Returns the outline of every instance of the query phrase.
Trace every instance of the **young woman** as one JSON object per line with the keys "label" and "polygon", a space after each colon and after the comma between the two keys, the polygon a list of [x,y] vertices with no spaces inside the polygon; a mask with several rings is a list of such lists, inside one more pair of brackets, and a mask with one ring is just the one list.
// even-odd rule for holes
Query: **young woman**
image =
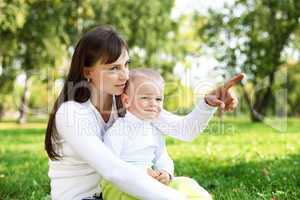
{"label": "young woman", "polygon": [[[153,178],[142,172],[116,157],[103,143],[102,138],[106,131],[118,117],[123,116],[120,98],[128,78],[128,68],[129,60],[127,43],[111,28],[105,27],[98,27],[88,32],[81,38],[76,47],[72,59],[70,70],[62,90],[50,115],[45,138],[45,148],[49,157],[49,175],[51,182],[51,196],[53,200],[60,199],[69,200],[73,199],[80,200],[98,195],[102,192],[98,185],[102,177],[114,184],[123,191],[140,199],[185,199],[181,194],[157,181]],[[238,101],[229,94],[228,89],[242,78],[235,78],[223,86],[217,89],[200,101],[194,110],[185,117],[180,117],[164,111],[155,125],[161,132],[182,140],[189,141],[196,137],[207,125],[217,106],[227,110],[235,108]]]}

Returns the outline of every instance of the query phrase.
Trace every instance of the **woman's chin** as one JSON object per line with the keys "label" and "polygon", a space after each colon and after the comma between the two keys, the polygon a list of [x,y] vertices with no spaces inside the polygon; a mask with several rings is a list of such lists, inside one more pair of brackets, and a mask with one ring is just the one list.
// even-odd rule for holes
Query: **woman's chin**
{"label": "woman's chin", "polygon": [[116,90],[111,92],[112,95],[119,95],[123,94],[124,90],[125,89],[116,89]]}

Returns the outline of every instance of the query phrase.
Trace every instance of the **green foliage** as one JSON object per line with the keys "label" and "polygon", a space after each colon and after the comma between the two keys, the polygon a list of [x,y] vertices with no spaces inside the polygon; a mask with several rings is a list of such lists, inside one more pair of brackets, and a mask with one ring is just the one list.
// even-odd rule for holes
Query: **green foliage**
{"label": "green foliage", "polygon": [[[177,28],[177,24],[171,20],[171,9],[173,8],[174,0],[161,1],[157,0],[151,1],[119,0],[112,0],[110,1],[104,1],[104,4],[94,4],[95,20],[96,23],[107,24],[112,24],[126,39],[130,48],[131,57],[133,62],[131,66],[140,67],[146,67],[161,68],[166,72],[171,73],[174,60],[169,61],[161,57],[161,54],[169,54],[170,52],[174,53],[174,42],[167,36],[172,33],[176,35]],[[172,56],[176,56],[176,54],[172,54]]]}
{"label": "green foliage", "polygon": [[27,13],[26,10],[27,5],[26,5],[24,0],[15,0],[13,1],[0,1],[0,12],[1,10],[0,20],[1,30],[13,33],[14,32],[15,32],[24,25],[25,20],[24,20]]}
{"label": "green foliage", "polygon": [[[0,1],[0,39],[1,43],[0,48],[0,92],[4,94],[8,93],[12,89],[13,85],[13,81],[16,76],[16,71],[10,67],[13,63],[15,54],[18,49],[18,43],[16,34],[23,26],[25,22],[25,17],[27,14],[26,7],[27,7],[23,0],[15,0],[14,3],[9,3],[6,1]],[[6,95],[0,95],[0,100],[2,103]]]}
{"label": "green foliage", "polygon": [[[180,53],[177,49],[174,40],[177,34],[178,24],[171,19],[171,12],[175,0],[159,1],[109,0],[66,1],[58,0],[13,0],[15,1],[2,0],[0,3],[0,38],[1,42],[0,53],[0,73],[2,73],[0,78],[1,92],[11,95],[15,78],[21,74],[26,74],[26,81],[31,81],[31,76],[39,76],[42,82],[48,81],[52,78],[56,79],[63,75],[57,73],[63,64],[69,59],[75,44],[81,35],[86,31],[98,25],[108,24],[114,26],[125,38],[128,42],[132,59],[132,67],[150,67],[158,69],[164,75],[172,73],[172,69]],[[21,105],[26,104],[30,101],[25,98],[26,89],[24,89],[24,94],[19,96]],[[31,85],[28,85],[30,91]],[[0,98],[4,99],[2,94]],[[49,77],[53,75],[56,77]]]}
{"label": "green foliage", "polygon": [[[61,65],[67,54],[67,46],[65,40],[65,30],[62,28],[67,28],[60,19],[63,19],[65,15],[64,10],[72,2],[68,1],[69,4],[59,0],[55,1],[24,0],[16,1],[3,1],[1,8],[4,12],[6,14],[0,17],[0,24],[3,25],[0,29],[0,40],[5,41],[0,50],[0,67],[3,74],[0,79],[2,86],[2,90],[12,95],[12,86],[17,75],[25,74],[26,76],[23,93],[20,97],[21,99],[20,104],[17,109],[19,109],[22,116],[26,115],[28,102],[27,98],[27,94],[30,87],[29,83],[31,76],[36,75],[40,76],[42,78],[49,71],[47,70]],[[18,120],[23,121],[21,116]]]}
{"label": "green foliage", "polygon": [[174,80],[174,78],[171,78],[171,81],[167,81],[165,85],[164,98],[165,96],[164,103],[164,108],[171,112],[181,114],[185,114],[191,111],[192,108],[194,103],[195,98],[192,90],[189,88],[185,86],[180,83],[180,80]]}
{"label": "green foliage", "polygon": [[[282,55],[284,48],[288,46],[292,35],[299,29],[300,19],[300,2],[297,0],[252,0],[248,1],[242,0],[236,0],[232,7],[225,7],[222,11],[211,12],[206,26],[202,31],[208,44],[218,50],[216,54],[217,58],[226,64],[230,68],[235,68],[231,71],[242,71],[248,74],[248,83],[252,85],[254,95],[250,95],[250,91],[245,90],[244,92],[247,97],[250,110],[256,111],[251,113],[253,120],[260,120],[265,115],[272,104],[272,100],[276,91],[273,87],[275,80],[275,74],[286,60]],[[267,81],[267,88],[262,88]],[[258,112],[261,116],[256,115]]]}
{"label": "green foliage", "polygon": [[[175,172],[177,176],[188,176],[195,179],[214,196],[214,199],[233,200],[266,199],[295,200],[300,198],[299,188],[300,136],[299,119],[289,119],[287,132],[279,133],[261,123],[252,123],[246,119],[228,118],[224,119],[224,126],[216,117],[209,125],[205,132],[191,143],[182,142],[167,137],[167,145],[169,153],[175,161]],[[50,183],[47,174],[48,167],[46,154],[43,149],[44,123],[30,123],[26,125],[18,125],[10,122],[0,123],[0,199],[49,199]]]}
{"label": "green foliage", "polygon": [[[230,66],[241,67],[244,71],[262,78],[273,72],[283,62],[281,55],[282,50],[286,46],[291,34],[298,28],[299,23],[298,19],[300,16],[299,12],[300,6],[300,2],[296,0],[281,1],[273,0],[253,0],[251,1],[237,0],[233,7],[225,8],[221,12],[211,13],[211,19],[209,19],[204,31],[209,43],[214,46],[221,46],[225,45],[224,54],[220,54],[219,59],[225,60]],[[236,59],[242,56],[245,55],[240,63]],[[225,35],[220,36],[221,33]]]}

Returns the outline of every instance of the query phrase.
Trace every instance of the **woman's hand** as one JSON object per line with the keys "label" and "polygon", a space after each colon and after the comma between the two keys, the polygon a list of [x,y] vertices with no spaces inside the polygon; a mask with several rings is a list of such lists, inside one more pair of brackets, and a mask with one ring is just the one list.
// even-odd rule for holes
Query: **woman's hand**
{"label": "woman's hand", "polygon": [[149,175],[157,180],[163,184],[168,185],[170,184],[171,178],[168,172],[167,172],[163,170],[159,171],[160,170],[155,170],[148,168],[148,170],[147,171]]}
{"label": "woman's hand", "polygon": [[228,90],[232,87],[239,83],[245,76],[246,75],[242,73],[235,76],[224,84],[224,85],[219,87],[208,94],[204,98],[206,103],[211,106],[215,107],[219,107],[221,111],[232,111],[236,108],[238,104],[238,99]]}

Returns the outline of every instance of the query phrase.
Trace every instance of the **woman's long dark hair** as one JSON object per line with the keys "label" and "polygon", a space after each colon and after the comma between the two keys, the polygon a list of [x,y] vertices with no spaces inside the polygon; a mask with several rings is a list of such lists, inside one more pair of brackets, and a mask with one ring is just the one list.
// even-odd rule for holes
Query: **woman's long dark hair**
{"label": "woman's long dark hair", "polygon": [[[84,34],[76,46],[75,51],[72,57],[71,66],[63,87],[57,99],[54,104],[52,111],[50,114],[45,137],[45,149],[48,155],[51,160],[56,160],[60,158],[60,156],[55,148],[55,144],[58,138],[57,132],[55,129],[55,115],[60,105],[64,102],[72,100],[81,103],[87,101],[91,95],[86,79],[84,76],[83,71],[84,67],[91,67],[99,60],[103,63],[112,63],[118,59],[124,48],[128,51],[127,44],[113,28],[105,26],[99,26]],[[123,112],[120,96],[116,96],[118,115],[122,115],[122,110]],[[77,89],[74,91],[73,91],[75,87]]]}

